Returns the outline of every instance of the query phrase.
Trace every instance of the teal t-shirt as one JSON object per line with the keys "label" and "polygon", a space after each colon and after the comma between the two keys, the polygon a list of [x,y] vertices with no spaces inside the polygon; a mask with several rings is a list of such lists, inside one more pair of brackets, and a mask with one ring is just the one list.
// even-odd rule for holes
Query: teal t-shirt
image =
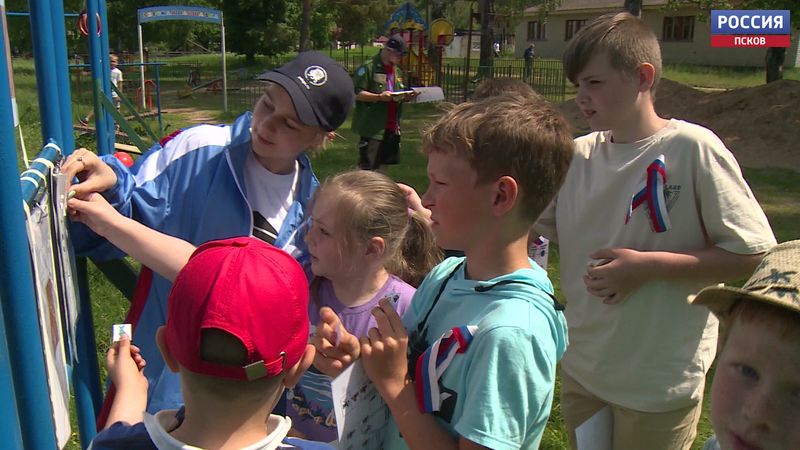
{"label": "teal t-shirt", "polygon": [[[465,280],[463,258],[449,258],[434,269],[419,287],[403,320],[411,336],[429,310],[444,280],[452,274],[427,320],[427,346],[431,344],[445,332],[455,327],[475,325],[477,330],[466,352],[458,354],[447,368],[439,382],[440,391],[446,394],[440,410],[435,413],[439,422],[454,436],[460,436],[476,443],[496,450],[538,448],[550,412],[554,388],[556,365],[567,346],[567,329],[563,313],[555,308],[552,286],[545,272],[531,260],[531,269],[524,269],[484,282]],[[385,448],[390,450],[408,448],[393,421],[387,430]]]}

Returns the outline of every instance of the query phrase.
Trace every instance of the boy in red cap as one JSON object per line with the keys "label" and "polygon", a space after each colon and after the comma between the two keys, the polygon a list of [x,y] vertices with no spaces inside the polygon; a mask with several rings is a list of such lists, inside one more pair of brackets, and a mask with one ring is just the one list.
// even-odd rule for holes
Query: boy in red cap
{"label": "boy in red cap", "polygon": [[133,448],[288,449],[313,449],[332,448],[327,445],[285,437],[291,426],[291,419],[270,414],[285,387],[294,385],[313,360],[314,350],[307,342],[309,332],[307,280],[301,267],[288,253],[254,238],[236,238],[206,243],[198,248],[176,278],[168,300],[167,324],[159,328],[156,339],[167,367],[180,374],[185,406],[179,410],[164,410],[153,415],[145,414],[147,382],[141,371],[141,359],[125,337],[109,351],[107,360],[109,374],[118,390],[106,428],[93,440],[92,449]]}

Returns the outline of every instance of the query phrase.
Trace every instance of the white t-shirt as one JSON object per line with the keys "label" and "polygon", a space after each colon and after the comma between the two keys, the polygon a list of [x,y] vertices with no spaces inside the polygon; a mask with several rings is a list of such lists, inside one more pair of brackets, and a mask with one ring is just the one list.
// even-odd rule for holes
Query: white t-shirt
{"label": "white t-shirt", "polygon": [[[775,239],[765,216],[745,181],[733,156],[714,133],[700,126],[672,119],[665,127],[649,138],[631,144],[617,144],[610,141],[610,132],[595,132],[576,139],[576,152],[564,183],[555,200],[536,222],[535,230],[559,244],[562,286],[567,302],[565,313],[569,329],[569,346],[561,362],[562,369],[590,392],[606,401],[632,409],[649,412],[668,411],[688,406],[697,401],[702,391],[705,374],[712,362],[716,352],[717,320],[704,308],[688,305],[686,298],[709,283],[704,282],[664,280],[647,283],[619,304],[607,305],[588,293],[582,280],[591,252],[604,248],[626,248],[680,252],[704,248],[709,243],[736,254],[754,254],[763,252],[775,245]],[[625,223],[632,196],[641,189],[648,167],[661,155],[665,156],[666,176],[663,192],[671,228],[655,233],[646,203],[633,210],[629,222]]]}
{"label": "white t-shirt", "polygon": [[[110,72],[110,81],[115,87],[119,87],[119,82],[123,80],[123,75],[122,71],[118,68],[113,68]],[[112,97],[117,99],[118,95],[112,89]]]}
{"label": "white t-shirt", "polygon": [[[150,438],[156,447],[163,450],[187,450],[192,449],[203,450],[197,447],[191,446],[177,439],[170,435],[166,428],[168,426],[172,426],[175,420],[175,410],[165,410],[159,412],[155,415],[145,414],[143,422]],[[272,428],[272,432],[261,440],[245,447],[241,450],[273,450],[302,448],[291,445],[286,445],[282,442],[291,428],[291,420],[288,418],[271,414],[267,422],[267,427]]]}
{"label": "white t-shirt", "polygon": [[[253,236],[271,243],[275,240],[276,234],[260,225],[262,219],[268,221],[275,231],[279,232],[283,223],[294,200],[295,190],[298,179],[299,169],[296,162],[292,173],[284,175],[272,173],[260,164],[251,151],[245,164],[244,177],[247,198],[254,215],[254,225]],[[266,238],[260,233],[265,233],[272,240]]]}

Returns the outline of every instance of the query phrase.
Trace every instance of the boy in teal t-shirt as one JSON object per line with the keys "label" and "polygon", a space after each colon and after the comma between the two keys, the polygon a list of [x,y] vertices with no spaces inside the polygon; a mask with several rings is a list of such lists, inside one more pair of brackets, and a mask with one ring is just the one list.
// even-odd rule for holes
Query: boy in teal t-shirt
{"label": "boy in teal t-shirt", "polygon": [[385,437],[384,448],[475,448],[479,446],[497,449],[537,448],[550,412],[557,362],[567,347],[566,323],[546,273],[527,257],[527,234],[534,220],[550,201],[564,179],[573,151],[571,135],[563,118],[550,106],[535,98],[502,95],[459,105],[447,113],[423,136],[423,147],[428,157],[429,188],[420,201],[412,195],[410,204],[430,214],[432,229],[440,247],[463,250],[465,258],[450,258],[435,268],[421,284],[402,322],[387,300],[373,311],[377,325],[357,345],[353,336],[338,334],[338,348],[331,347],[337,325],[335,316],[318,327],[317,349],[342,365],[360,355],[365,370],[390,409],[394,421]]}

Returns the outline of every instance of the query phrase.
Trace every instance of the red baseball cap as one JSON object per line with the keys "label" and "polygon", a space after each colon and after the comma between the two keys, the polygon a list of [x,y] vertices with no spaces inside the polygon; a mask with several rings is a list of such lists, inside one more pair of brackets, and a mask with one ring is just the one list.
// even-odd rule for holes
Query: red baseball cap
{"label": "red baseball cap", "polygon": [[[169,296],[165,337],[167,345],[174,358],[186,369],[195,373],[228,379],[251,380],[279,375],[286,368],[294,366],[301,358],[307,344],[309,332],[308,304],[309,294],[307,278],[301,266],[287,253],[258,239],[242,237],[209,242],[198,248],[177,276]],[[201,358],[201,344],[202,330],[218,329],[238,338],[247,350],[247,363],[242,366],[227,366],[206,361]]]}

